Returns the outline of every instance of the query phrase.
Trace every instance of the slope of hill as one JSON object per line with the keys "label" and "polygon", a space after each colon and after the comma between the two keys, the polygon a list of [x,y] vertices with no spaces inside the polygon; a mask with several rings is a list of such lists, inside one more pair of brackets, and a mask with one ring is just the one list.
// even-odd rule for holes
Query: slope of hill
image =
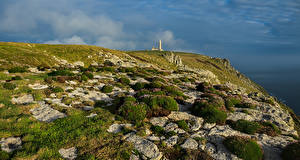
{"label": "slope of hill", "polygon": [[177,52],[135,51],[122,51],[93,46],[79,45],[56,45],[0,42],[0,142],[1,146],[0,155],[1,159],[120,159],[263,159],[290,159],[299,157],[299,143],[297,143],[300,123],[293,111],[286,106],[267,94],[265,90],[240,73],[231,66],[228,60],[215,58],[197,54]]}

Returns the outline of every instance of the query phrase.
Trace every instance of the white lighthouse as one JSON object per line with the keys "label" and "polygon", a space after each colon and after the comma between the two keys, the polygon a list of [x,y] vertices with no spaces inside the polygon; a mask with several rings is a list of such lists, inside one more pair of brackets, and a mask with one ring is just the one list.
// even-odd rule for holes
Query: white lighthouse
{"label": "white lighthouse", "polygon": [[163,51],[162,46],[162,40],[159,40],[158,48],[153,47],[155,46],[152,47],[152,51]]}

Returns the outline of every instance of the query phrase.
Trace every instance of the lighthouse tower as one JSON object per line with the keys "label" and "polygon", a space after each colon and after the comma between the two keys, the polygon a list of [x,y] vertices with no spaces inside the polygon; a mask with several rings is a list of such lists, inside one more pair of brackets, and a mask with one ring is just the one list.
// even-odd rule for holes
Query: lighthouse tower
{"label": "lighthouse tower", "polygon": [[162,40],[159,40],[158,48],[155,48],[153,45],[152,50],[155,51],[163,51],[162,46]]}

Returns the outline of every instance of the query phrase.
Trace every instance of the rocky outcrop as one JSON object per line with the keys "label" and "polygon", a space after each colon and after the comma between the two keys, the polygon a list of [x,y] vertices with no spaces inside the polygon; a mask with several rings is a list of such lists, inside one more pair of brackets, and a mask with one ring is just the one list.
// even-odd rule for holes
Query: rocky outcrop
{"label": "rocky outcrop", "polygon": [[172,52],[166,52],[168,53],[164,53],[163,56],[165,59],[171,63],[175,64],[177,66],[183,66],[182,59],[181,60],[180,56],[176,55]]}
{"label": "rocky outcrop", "polygon": [[60,155],[64,158],[68,160],[72,160],[76,159],[77,155],[77,149],[74,147],[72,147],[67,149],[61,148],[59,151]]}
{"label": "rocky outcrop", "polygon": [[20,149],[22,148],[21,144],[22,146],[22,142],[20,137],[9,137],[7,138],[2,138],[0,142],[1,146],[1,150],[5,151],[6,152],[13,152],[15,150]]}
{"label": "rocky outcrop", "polygon": [[45,104],[45,102],[39,102],[39,105],[41,106],[32,109],[30,110],[33,116],[34,117],[38,120],[40,121],[47,122],[51,122],[59,118],[63,118],[67,116],[65,114],[58,111],[50,107],[49,105]]}
{"label": "rocky outcrop", "polygon": [[32,95],[30,94],[26,94],[28,95],[24,95],[16,98],[12,98],[12,103],[15,104],[24,104],[22,105],[33,103],[34,101],[34,99]]}

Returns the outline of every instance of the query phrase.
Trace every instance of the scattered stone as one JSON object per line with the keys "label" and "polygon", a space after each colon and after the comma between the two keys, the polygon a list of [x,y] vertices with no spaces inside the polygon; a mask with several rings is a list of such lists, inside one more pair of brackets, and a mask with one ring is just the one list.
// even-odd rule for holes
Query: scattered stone
{"label": "scattered stone", "polygon": [[1,146],[1,150],[8,152],[13,152],[15,150],[20,149],[22,148],[21,144],[22,146],[22,142],[20,137],[10,137],[6,138],[2,138],[0,142]]}
{"label": "scattered stone", "polygon": [[59,152],[62,157],[69,160],[73,160],[76,159],[77,155],[77,149],[74,147],[66,149],[62,148],[60,149]]}
{"label": "scattered stone", "polygon": [[203,127],[203,129],[208,130],[209,130],[217,125],[215,124],[217,123],[205,123]]}
{"label": "scattered stone", "polygon": [[89,106],[85,106],[84,105],[83,110],[88,111],[95,109],[93,108],[95,107]]}
{"label": "scattered stone", "polygon": [[175,121],[184,120],[190,120],[196,116],[194,116],[185,112],[180,112],[172,111],[168,116],[168,118]]}
{"label": "scattered stone", "polygon": [[33,89],[35,90],[39,90],[48,88],[48,85],[42,85],[38,83],[34,84],[29,84],[28,86]]}
{"label": "scattered stone", "polygon": [[166,117],[154,117],[150,119],[150,123],[155,126],[157,126],[164,127],[166,123],[168,120],[168,118]]}
{"label": "scattered stone", "polygon": [[168,147],[171,147],[175,145],[176,144],[177,144],[179,137],[175,135],[176,136],[173,136],[166,140],[165,142]]}
{"label": "scattered stone", "polygon": [[184,143],[184,144],[181,145],[182,148],[187,149],[197,149],[198,148],[198,144],[197,141],[192,138],[188,138]]}
{"label": "scattered stone", "polygon": [[34,99],[32,95],[30,94],[26,94],[28,95],[24,95],[20,97],[16,98],[12,98],[12,103],[15,104],[24,104],[22,105],[33,103],[34,101]]}
{"label": "scattered stone", "polygon": [[160,141],[160,137],[159,137],[152,135],[153,136],[148,136],[147,139],[151,141]]}
{"label": "scattered stone", "polygon": [[121,131],[123,131],[121,130],[125,127],[131,127],[134,125],[130,124],[112,124],[107,130],[108,132],[113,133],[117,133]]}
{"label": "scattered stone", "polygon": [[133,155],[131,155],[129,160],[140,160],[139,156],[137,155],[131,154]]}
{"label": "scattered stone", "polygon": [[157,146],[153,143],[151,141],[147,140],[135,135],[129,135],[131,136],[127,138],[127,142],[128,141],[133,143],[136,150],[144,156],[145,156],[146,159],[159,160],[161,159],[163,155],[162,154],[159,150]]}
{"label": "scattered stone", "polygon": [[195,117],[190,120],[193,121],[194,124],[189,128],[193,131],[196,131],[200,129],[201,128],[204,121],[203,119],[198,117]]}
{"label": "scattered stone", "polygon": [[88,118],[92,118],[98,115],[94,113],[89,114],[91,115],[85,116]]}
{"label": "scattered stone", "polygon": [[63,118],[67,116],[65,114],[58,111],[50,107],[49,105],[45,104],[45,102],[39,102],[40,107],[37,107],[30,110],[30,111],[37,120],[45,122],[51,122],[59,118]]}
{"label": "scattered stone", "polygon": [[80,61],[77,61],[72,64],[76,67],[84,67],[84,63]]}

